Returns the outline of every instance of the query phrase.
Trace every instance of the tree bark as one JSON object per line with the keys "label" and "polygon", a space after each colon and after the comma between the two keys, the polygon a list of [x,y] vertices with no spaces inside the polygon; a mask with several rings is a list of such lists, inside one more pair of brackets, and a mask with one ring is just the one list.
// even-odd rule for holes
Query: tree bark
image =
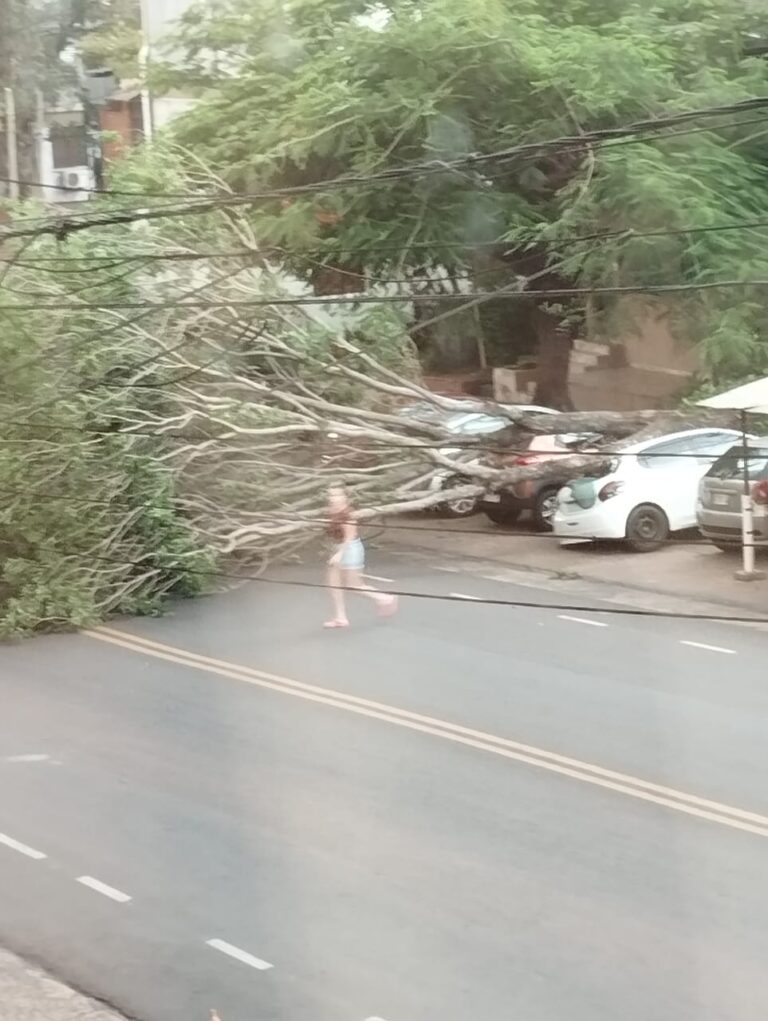
{"label": "tree bark", "polygon": [[565,411],[573,410],[574,406],[570,396],[569,383],[570,356],[573,342],[568,329],[560,325],[552,316],[538,308],[534,314],[534,323],[538,339],[537,352],[537,374],[534,398],[535,403]]}
{"label": "tree bark", "polygon": [[340,294],[361,292],[365,289],[366,281],[360,265],[333,265],[329,264],[317,268],[311,275],[311,281],[315,294],[322,296],[329,296]]}

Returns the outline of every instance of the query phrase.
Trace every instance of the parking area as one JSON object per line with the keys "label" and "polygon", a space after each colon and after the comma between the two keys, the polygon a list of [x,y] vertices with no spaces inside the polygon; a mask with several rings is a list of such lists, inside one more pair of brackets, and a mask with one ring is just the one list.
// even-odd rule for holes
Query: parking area
{"label": "parking area", "polygon": [[[405,516],[389,521],[379,533],[376,541],[391,546],[425,549],[442,555],[448,560],[455,557],[474,557],[512,568],[605,584],[741,608],[764,615],[768,610],[768,580],[744,583],[735,579],[735,572],[740,562],[739,555],[720,552],[693,530],[675,534],[662,549],[646,554],[632,553],[620,542],[589,543],[563,546],[551,533],[531,534],[531,523],[524,517],[515,527],[497,528],[482,513],[462,520],[446,520],[434,515]],[[768,570],[768,551],[761,551],[758,566]]]}

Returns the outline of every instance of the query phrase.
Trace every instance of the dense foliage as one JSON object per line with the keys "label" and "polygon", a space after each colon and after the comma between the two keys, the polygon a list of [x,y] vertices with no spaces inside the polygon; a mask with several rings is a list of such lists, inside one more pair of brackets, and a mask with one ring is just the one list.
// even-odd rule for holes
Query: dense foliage
{"label": "dense foliage", "polygon": [[[200,95],[200,103],[178,124],[177,135],[240,189],[299,185],[350,173],[363,176],[424,159],[443,160],[617,126],[637,120],[767,95],[765,59],[744,57],[743,41],[759,22],[749,7],[720,0],[601,0],[482,0],[469,6],[462,0],[397,0],[373,7],[357,2],[221,0],[192,6],[181,33],[188,60],[167,70],[167,81]],[[258,234],[299,254],[310,251],[335,264],[355,263],[381,275],[421,274],[438,265],[482,288],[511,282],[515,274],[537,275],[532,287],[683,284],[723,279],[768,278],[764,229],[573,243],[569,238],[607,230],[652,231],[766,219],[768,212],[767,147],[764,114],[726,115],[603,145],[577,144],[542,154],[489,162],[480,170],[432,173],[332,190],[260,207]],[[720,379],[766,366],[765,313],[760,291],[745,288],[697,293],[668,303],[684,338],[701,343],[709,370]],[[526,316],[542,343],[569,345],[569,337],[580,327],[584,304],[540,303],[538,309],[505,300],[507,357],[517,354]],[[598,305],[607,331],[621,306],[606,300]]]}
{"label": "dense foliage", "polygon": [[[296,512],[317,514],[328,482],[351,467],[373,500],[415,472],[406,465],[394,473],[364,450],[365,415],[383,401],[352,375],[331,372],[340,338],[368,345],[373,335],[382,370],[418,375],[400,313],[378,306],[334,315],[319,309],[249,308],[246,303],[308,292],[300,280],[287,278],[261,256],[247,219],[235,210],[97,228],[59,240],[47,235],[5,244],[0,272],[3,312],[0,348],[5,368],[0,404],[4,441],[0,446],[0,633],[91,622],[110,612],[154,612],[171,596],[194,594],[217,578],[209,572],[230,553],[260,564],[284,543],[289,549],[317,534],[296,518]],[[172,149],[137,149],[114,175],[117,190],[161,189],[173,194],[212,190],[217,184],[198,165],[192,174]],[[39,208],[8,207],[15,226],[39,223]],[[93,204],[87,214],[117,212],[127,201],[112,197]]]}

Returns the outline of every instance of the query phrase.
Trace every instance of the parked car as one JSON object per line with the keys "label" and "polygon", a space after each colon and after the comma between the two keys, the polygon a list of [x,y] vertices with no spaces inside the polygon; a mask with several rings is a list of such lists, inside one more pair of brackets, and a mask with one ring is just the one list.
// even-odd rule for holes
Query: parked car
{"label": "parked car", "polygon": [[[493,493],[485,493],[480,502],[480,508],[493,523],[501,526],[514,524],[522,512],[530,511],[536,528],[542,531],[552,531],[552,518],[561,484],[542,479],[522,480]],[[597,434],[534,435],[524,452],[507,457],[503,453],[490,460],[496,467],[530,465],[590,449],[601,437]]]}
{"label": "parked car", "polygon": [[[741,508],[741,497],[744,491],[744,473],[745,449],[742,441],[733,446],[712,465],[700,483],[697,506],[697,523],[702,534],[720,549],[727,551],[738,548],[742,541]],[[768,544],[768,437],[749,437],[747,443],[748,456],[747,467],[754,508],[754,537],[757,544]]]}
{"label": "parked car", "polygon": [[662,546],[671,532],[695,526],[698,489],[702,476],[718,457],[731,447],[740,434],[734,430],[714,429],[695,429],[668,435],[628,446],[613,457],[600,475],[578,478],[559,490],[553,521],[555,534],[566,540],[625,539],[630,548],[637,552],[650,552]]}
{"label": "parked car", "polygon": [[[445,430],[459,438],[469,438],[497,433],[510,425],[510,421],[505,418],[478,412],[457,413],[443,421]],[[448,501],[436,508],[451,517],[467,517],[477,512],[480,506],[480,497],[466,497]],[[451,472],[447,469],[440,469],[434,474],[431,484],[433,491],[450,488],[467,481],[458,473]],[[440,450],[443,455],[457,461],[464,461],[468,464],[476,464],[480,458],[481,452],[470,447],[447,447]],[[514,405],[515,410],[535,414],[556,414],[553,409],[530,405]]]}

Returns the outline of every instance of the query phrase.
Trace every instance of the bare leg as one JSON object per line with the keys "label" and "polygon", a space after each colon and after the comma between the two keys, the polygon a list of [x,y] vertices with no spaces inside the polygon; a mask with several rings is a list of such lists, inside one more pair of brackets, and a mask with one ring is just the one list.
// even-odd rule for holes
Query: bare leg
{"label": "bare leg", "polygon": [[388,611],[393,612],[397,605],[396,597],[388,593],[381,592],[374,587],[366,583],[363,579],[361,569],[345,569],[344,573],[346,576],[345,581],[346,587],[370,599],[376,603],[380,611]]}
{"label": "bare leg", "polygon": [[345,580],[341,569],[337,565],[329,564],[327,574],[327,582],[334,611],[334,615],[333,620],[328,622],[329,625],[335,622],[346,625],[348,622],[346,611],[344,589]]}

